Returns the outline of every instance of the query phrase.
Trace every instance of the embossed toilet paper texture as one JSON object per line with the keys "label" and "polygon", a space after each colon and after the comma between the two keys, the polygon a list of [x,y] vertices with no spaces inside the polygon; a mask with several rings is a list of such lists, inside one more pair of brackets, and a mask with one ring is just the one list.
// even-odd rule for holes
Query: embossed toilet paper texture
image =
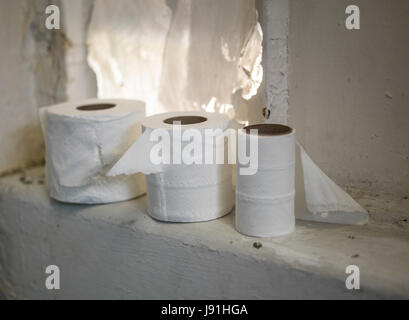
{"label": "embossed toilet paper texture", "polygon": [[[51,197],[64,202],[81,203],[106,203],[131,199],[143,193],[145,189],[142,175],[138,175],[114,177],[105,177],[106,172],[121,156],[140,134],[140,126],[139,121],[145,116],[144,103],[139,101],[125,100],[107,100],[90,99],[82,101],[64,103],[40,109],[40,116],[46,143],[46,172],[48,189]],[[102,110],[90,110],[84,111],[76,109],[81,105],[111,104],[115,107]]]}
{"label": "embossed toilet paper texture", "polygon": [[[233,207],[232,168],[229,164],[153,164],[149,156],[152,149],[157,142],[150,141],[149,136],[153,129],[166,129],[172,139],[173,124],[163,123],[166,119],[183,116],[194,116],[208,118],[204,122],[180,126],[182,132],[193,128],[199,130],[203,135],[205,129],[227,129],[229,125],[229,117],[220,114],[190,111],[192,112],[177,112],[161,114],[149,117],[142,121],[144,132],[141,138],[137,140],[108,173],[109,175],[130,174],[137,172],[142,172],[146,174],[148,212],[153,218],[164,221],[181,222],[195,222],[216,219],[230,212]],[[173,159],[173,148],[170,148],[169,158]],[[182,150],[189,142],[183,141],[181,146]],[[213,146],[213,154],[215,154],[217,146]]]}

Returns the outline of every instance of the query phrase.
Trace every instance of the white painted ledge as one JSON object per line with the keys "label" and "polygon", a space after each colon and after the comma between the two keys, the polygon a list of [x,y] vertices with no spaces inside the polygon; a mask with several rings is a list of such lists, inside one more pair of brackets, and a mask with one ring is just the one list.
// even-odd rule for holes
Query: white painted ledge
{"label": "white painted ledge", "polygon": [[[91,206],[62,204],[49,199],[44,185],[38,183],[44,169],[38,168],[25,172],[32,184],[21,183],[19,175],[2,178],[0,182],[0,290],[6,298],[40,298],[55,299],[86,298],[219,299],[327,298],[409,298],[409,233],[407,228],[396,226],[391,223],[372,223],[367,226],[343,226],[297,222],[295,233],[288,236],[272,239],[257,239],[245,237],[234,230],[234,213],[212,222],[185,224],[162,223],[152,220],[145,212],[145,196],[132,201],[113,204]],[[345,267],[351,264],[359,265],[361,276],[361,291],[348,291],[345,286]],[[45,289],[45,267],[52,264],[59,266],[61,273],[61,289],[52,291]],[[258,250],[252,245],[257,241],[263,245]]]}

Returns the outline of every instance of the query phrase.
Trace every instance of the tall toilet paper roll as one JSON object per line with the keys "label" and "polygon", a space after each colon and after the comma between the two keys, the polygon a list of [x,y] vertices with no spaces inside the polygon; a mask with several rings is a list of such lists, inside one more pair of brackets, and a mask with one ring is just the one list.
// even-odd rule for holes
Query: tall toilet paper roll
{"label": "tall toilet paper roll", "polygon": [[128,176],[106,177],[105,174],[130,146],[140,134],[141,130],[139,122],[145,117],[145,107],[143,102],[130,100],[107,100],[90,99],[77,102],[69,102],[41,108],[40,117],[46,145],[46,179],[50,197],[63,202],[91,204],[115,202],[127,200],[139,196],[145,192],[144,180],[143,175],[139,174]]}
{"label": "tall toilet paper roll", "polygon": [[[143,135],[127,152],[110,171],[109,175],[128,174],[136,172],[146,173],[147,199],[148,214],[157,220],[173,222],[196,222],[216,219],[230,212],[233,207],[232,169],[230,164],[200,164],[196,163],[188,164],[182,162],[176,165],[174,161],[174,126],[176,122],[180,123],[181,136],[190,129],[197,129],[203,139],[202,150],[206,149],[204,135],[206,129],[219,129],[223,131],[229,127],[229,118],[224,115],[213,113],[190,111],[192,112],[179,112],[159,114],[147,118],[142,121]],[[153,165],[149,156],[156,143],[150,140],[151,133],[156,129],[163,129],[168,133],[172,145],[169,149],[169,158],[173,163]],[[192,141],[181,141],[180,149],[184,151]],[[137,154],[145,155],[144,161],[134,161]],[[212,153],[216,154],[216,145],[212,145]]]}
{"label": "tall toilet paper roll", "polygon": [[236,229],[240,232],[249,236],[262,237],[278,236],[287,234],[293,231],[295,223],[294,206],[295,142],[295,130],[287,126],[278,124],[259,124],[246,127],[237,133],[246,143],[249,147],[250,141],[251,129],[257,129],[258,153],[258,169],[254,175],[240,175],[240,169],[247,167],[237,160],[236,193]]}

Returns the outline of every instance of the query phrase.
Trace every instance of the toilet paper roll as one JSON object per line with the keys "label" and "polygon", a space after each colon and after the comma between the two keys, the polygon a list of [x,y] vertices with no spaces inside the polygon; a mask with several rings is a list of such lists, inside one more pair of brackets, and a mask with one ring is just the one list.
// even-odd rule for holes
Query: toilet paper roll
{"label": "toilet paper roll", "polygon": [[[295,135],[294,130],[286,126],[274,124],[261,124],[247,127],[244,131],[238,132],[249,142],[249,129],[258,129],[260,134],[256,137],[259,145],[258,152],[258,169],[256,174],[251,176],[244,176],[239,174],[239,170],[243,166],[238,162],[236,189],[236,228],[241,232],[248,235],[262,237],[283,235],[292,231],[294,227],[294,211],[297,219],[311,221],[341,224],[361,225],[368,223],[368,213],[350,196],[324,173],[312,160],[299,143],[295,149]],[[294,201],[294,186],[296,195]]]}
{"label": "toilet paper roll", "polygon": [[40,109],[40,117],[46,145],[46,177],[49,193],[52,198],[63,202],[96,204],[127,200],[139,196],[145,192],[143,175],[139,174],[129,176],[107,177],[106,173],[112,166],[130,146],[140,134],[141,130],[139,121],[143,119],[145,114],[145,107],[143,102],[130,100],[107,100],[89,99],[84,101],[62,103]]}
{"label": "toilet paper roll", "polygon": [[247,167],[237,160],[236,193],[236,229],[246,235],[258,237],[265,237],[285,235],[293,231],[295,223],[294,204],[295,142],[295,130],[285,125],[273,124],[259,124],[246,127],[238,132],[239,138],[242,137],[246,141],[246,145],[250,146],[250,138],[253,133],[249,130],[257,128],[258,132],[256,136],[258,143],[258,168],[256,173],[252,175],[240,175],[240,169]]}
{"label": "toilet paper roll", "polygon": [[[213,113],[190,111],[192,112],[179,112],[159,114],[147,118],[142,121],[143,135],[132,146],[110,171],[107,175],[130,174],[143,171],[146,175],[148,213],[156,220],[176,222],[194,222],[211,220],[222,216],[230,212],[233,206],[232,173],[231,164],[188,164],[181,163],[175,164],[174,159],[175,150],[173,141],[174,137],[174,125],[176,121],[180,122],[181,135],[192,129],[197,129],[202,138],[201,146],[205,151],[206,145],[204,134],[206,129],[219,129],[223,131],[229,127],[229,118],[224,115]],[[168,133],[172,144],[169,149],[167,156],[173,162],[169,164],[153,164],[150,156],[151,152],[158,142],[152,141],[151,136],[155,129],[163,129]],[[182,141],[180,147],[182,151],[192,141]],[[214,155],[217,151],[218,146],[212,145]],[[204,151],[201,159],[204,163]]]}

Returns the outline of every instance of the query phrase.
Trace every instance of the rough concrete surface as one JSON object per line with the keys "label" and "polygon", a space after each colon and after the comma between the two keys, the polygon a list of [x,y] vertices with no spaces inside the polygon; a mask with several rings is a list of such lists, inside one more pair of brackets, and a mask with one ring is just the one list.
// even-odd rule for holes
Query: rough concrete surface
{"label": "rough concrete surface", "polygon": [[[346,226],[297,222],[295,232],[285,237],[261,239],[245,237],[234,230],[234,213],[220,219],[203,223],[177,224],[156,222],[147,215],[145,197],[122,203],[92,206],[62,204],[49,199],[43,181],[43,167],[0,179],[0,289],[9,299],[24,298],[68,299],[73,298],[168,298],[172,299],[195,298],[238,298],[259,299],[282,298],[409,298],[409,232],[406,224],[409,217],[409,200],[359,194],[357,200],[371,210],[371,220],[368,226]],[[61,290],[45,290],[45,267],[52,264],[59,266],[61,273]],[[360,267],[361,290],[350,291],[345,288],[345,268],[352,263]],[[394,205],[401,211],[394,212]],[[383,221],[379,216],[389,217]]]}

